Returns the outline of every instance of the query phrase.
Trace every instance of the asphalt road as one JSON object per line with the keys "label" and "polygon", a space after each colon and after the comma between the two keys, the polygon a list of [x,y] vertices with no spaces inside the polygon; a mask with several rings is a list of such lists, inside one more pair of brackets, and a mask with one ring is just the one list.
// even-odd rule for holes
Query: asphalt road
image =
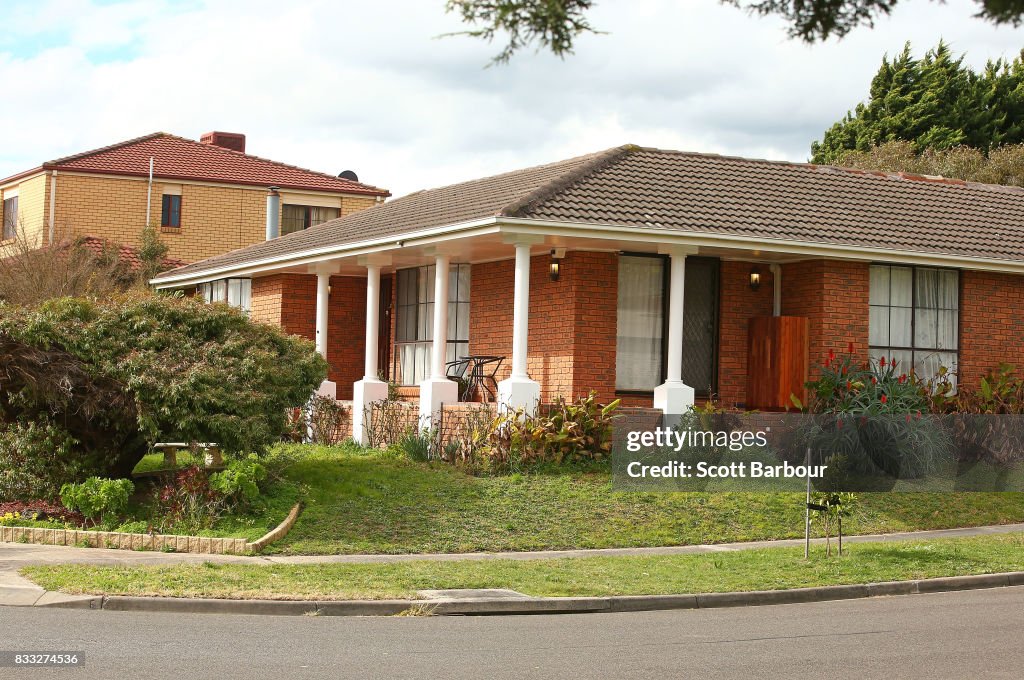
{"label": "asphalt road", "polygon": [[74,670],[0,669],[2,678],[146,679],[257,678],[288,680],[295,678],[742,678],[1020,678],[1024,673],[1024,587],[799,605],[623,614],[594,614],[561,616],[360,618],[182,615],[0,607],[0,650],[85,650],[86,666]]}

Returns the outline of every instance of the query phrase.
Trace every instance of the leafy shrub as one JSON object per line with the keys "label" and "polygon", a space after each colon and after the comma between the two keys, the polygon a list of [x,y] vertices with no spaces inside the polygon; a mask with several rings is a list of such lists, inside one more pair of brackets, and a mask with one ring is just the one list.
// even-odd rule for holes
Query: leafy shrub
{"label": "leafy shrub", "polygon": [[244,458],[230,460],[224,470],[210,475],[209,482],[211,489],[225,498],[232,505],[250,506],[256,503],[260,495],[260,483],[267,479],[267,471],[257,456],[251,454]]}
{"label": "leafy shrub", "polygon": [[500,415],[493,421],[488,445],[483,451],[485,466],[495,472],[516,471],[538,464],[603,460],[609,455],[612,443],[612,424],[619,399],[603,406],[597,402],[597,394],[593,391],[586,397],[579,398],[572,403],[559,396],[546,415],[529,417],[521,411],[510,411]]}
{"label": "leafy shrub", "polygon": [[127,477],[155,440],[216,442],[227,454],[263,450],[286,430],[286,409],[302,406],[326,375],[326,363],[308,341],[290,336],[271,326],[251,322],[244,314],[225,305],[208,305],[197,299],[146,294],[130,294],[103,301],[69,298],[51,300],[33,309],[5,307],[0,315],[0,423],[38,422],[51,415],[60,423],[74,456],[101,465],[104,476]]}
{"label": "leafy shrub", "polygon": [[73,455],[77,442],[62,428],[54,424],[49,417],[41,416],[37,422],[19,421],[7,424],[0,423],[0,501],[8,502],[18,500],[25,501],[38,499],[53,500],[57,498],[63,484],[75,481],[100,470],[102,466],[95,461]]}
{"label": "leafy shrub", "polygon": [[158,490],[152,523],[155,529],[164,532],[174,531],[179,533],[192,534],[211,527],[225,510],[227,503],[226,497],[211,486],[210,480],[203,468],[193,465],[178,472],[172,480]]}
{"label": "leafy shrub", "polygon": [[[817,380],[807,383],[810,412],[829,416],[806,427],[801,434],[805,445],[828,454],[832,459],[824,461],[835,468],[841,461],[850,473],[873,476],[882,470],[889,479],[917,478],[932,473],[951,451],[952,443],[947,432],[936,421],[922,416],[929,410],[935,383],[921,380],[912,374],[902,371],[897,361],[882,357],[877,364],[858,365],[850,355],[839,357],[830,352]],[[804,406],[793,396],[794,405]]]}
{"label": "leafy shrub", "polygon": [[436,437],[433,432],[429,431],[422,433],[418,433],[411,430],[407,430],[399,441],[393,445],[396,450],[409,459],[418,462],[425,462],[432,458],[432,452],[435,448]]}
{"label": "leafy shrub", "polygon": [[97,518],[102,521],[124,510],[134,489],[134,484],[128,479],[115,480],[91,477],[78,484],[71,483],[63,485],[60,492],[61,500],[65,507],[80,512],[95,523]]}

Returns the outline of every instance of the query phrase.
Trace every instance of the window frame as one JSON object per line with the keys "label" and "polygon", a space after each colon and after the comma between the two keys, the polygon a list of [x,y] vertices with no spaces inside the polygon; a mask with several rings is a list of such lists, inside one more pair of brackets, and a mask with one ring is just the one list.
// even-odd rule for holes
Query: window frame
{"label": "window frame", "polygon": [[[161,203],[161,228],[170,229],[181,229],[182,198],[180,194],[162,194]],[[173,206],[175,202],[177,205],[175,210]],[[177,218],[172,221],[172,217]]]}
{"label": "window frame", "polygon": [[[963,284],[962,270],[957,268],[882,262],[870,262],[869,269],[868,305],[869,309],[868,322],[868,350],[869,360],[874,361],[875,351],[902,352],[910,353],[911,360],[910,369],[902,372],[908,374],[916,372],[917,354],[951,354],[955,356],[955,365],[948,368],[955,373],[959,364],[962,341],[960,320],[961,320]],[[924,270],[953,272],[957,275],[956,290],[957,307],[952,311],[956,312],[956,326],[954,334],[956,341],[956,349],[933,347],[916,347],[918,306],[917,275],[918,270]],[[891,322],[891,293],[892,289],[891,272],[893,268],[909,269],[911,273],[910,298],[910,332],[911,346],[892,345]],[[883,306],[870,304],[870,267],[886,267],[889,271],[889,303],[883,307],[890,310],[888,333],[890,343],[884,346],[872,344],[870,340],[871,332],[871,308]],[[952,310],[936,307],[935,312]],[[926,380],[930,379],[934,376],[916,376]],[[890,353],[886,358],[892,358]]]}
{"label": "window frame", "polygon": [[[19,202],[19,194],[14,195],[3,199],[0,214],[0,222],[3,222],[0,226],[0,236],[2,241],[14,240],[17,236],[17,226]],[[13,216],[9,221],[8,217],[8,203],[13,204]]]}

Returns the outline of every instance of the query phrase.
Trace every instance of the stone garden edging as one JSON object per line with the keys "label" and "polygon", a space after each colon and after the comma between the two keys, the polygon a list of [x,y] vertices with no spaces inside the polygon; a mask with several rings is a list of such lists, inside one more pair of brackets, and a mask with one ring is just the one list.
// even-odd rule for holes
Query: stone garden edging
{"label": "stone garden edging", "polygon": [[24,543],[76,547],[121,549],[125,550],[211,554],[242,554],[257,553],[271,543],[285,536],[297,520],[302,504],[297,502],[292,508],[287,517],[276,527],[254,542],[250,542],[243,538],[221,538],[178,535],[133,533],[7,526],[0,527],[0,542]]}

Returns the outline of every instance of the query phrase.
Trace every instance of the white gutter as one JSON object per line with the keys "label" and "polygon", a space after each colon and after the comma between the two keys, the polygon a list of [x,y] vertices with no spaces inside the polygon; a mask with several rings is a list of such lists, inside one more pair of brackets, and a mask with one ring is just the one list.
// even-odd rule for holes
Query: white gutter
{"label": "white gutter", "polygon": [[146,218],[144,228],[149,228],[151,221],[151,200],[153,179],[154,163],[154,159],[152,156],[149,161],[149,169],[147,193],[147,197]]}
{"label": "white gutter", "polygon": [[672,229],[563,222],[495,216],[461,223],[352,243],[313,249],[242,263],[236,263],[200,272],[157,277],[150,282],[158,288],[170,288],[201,283],[229,276],[244,276],[276,269],[317,263],[338,258],[375,253],[409,246],[430,244],[460,238],[497,233],[508,233],[653,243],[754,250],[766,250],[803,259],[818,258],[892,262],[1024,274],[1024,260],[1009,260],[963,256],[885,248],[875,248],[714,233],[684,232]]}

